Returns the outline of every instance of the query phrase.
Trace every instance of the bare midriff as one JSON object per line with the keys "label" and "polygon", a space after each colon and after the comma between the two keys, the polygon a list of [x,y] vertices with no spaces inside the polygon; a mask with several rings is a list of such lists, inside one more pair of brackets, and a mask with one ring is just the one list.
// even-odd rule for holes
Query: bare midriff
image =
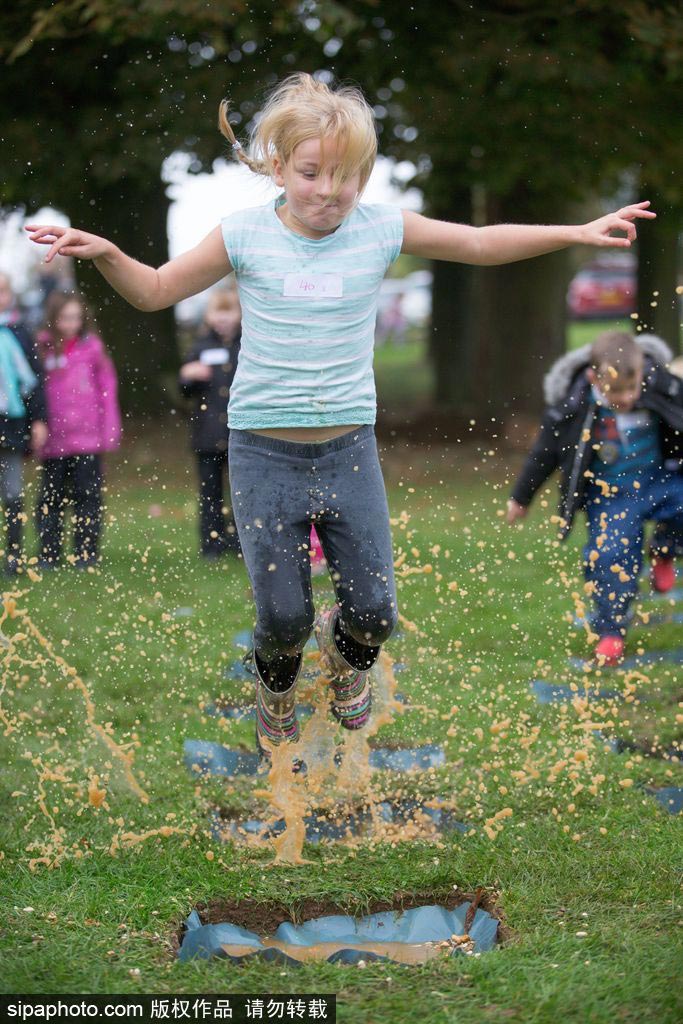
{"label": "bare midriff", "polygon": [[304,443],[316,443],[325,442],[341,436],[354,430],[358,429],[358,425],[347,425],[320,427],[302,427],[258,429],[252,429],[248,432],[260,435],[288,441]]}

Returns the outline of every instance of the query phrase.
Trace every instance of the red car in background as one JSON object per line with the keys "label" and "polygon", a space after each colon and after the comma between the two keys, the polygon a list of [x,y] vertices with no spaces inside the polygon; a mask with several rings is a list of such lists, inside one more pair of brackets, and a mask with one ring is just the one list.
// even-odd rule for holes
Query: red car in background
{"label": "red car in background", "polygon": [[617,259],[613,257],[595,260],[578,272],[571,282],[567,294],[567,305],[569,316],[575,319],[600,318],[605,319],[629,316],[636,309],[636,264],[634,258]]}

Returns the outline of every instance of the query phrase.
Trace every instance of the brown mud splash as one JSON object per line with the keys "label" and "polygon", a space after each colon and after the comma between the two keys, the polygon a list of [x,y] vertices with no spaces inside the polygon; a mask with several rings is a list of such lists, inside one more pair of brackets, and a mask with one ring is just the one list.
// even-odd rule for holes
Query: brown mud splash
{"label": "brown mud splash", "polygon": [[[302,854],[305,837],[305,817],[312,807],[327,804],[331,808],[336,807],[338,820],[342,821],[350,806],[361,803],[369,809],[374,825],[373,832],[388,826],[380,820],[376,807],[380,798],[371,787],[370,741],[382,726],[390,723],[404,708],[395,698],[396,684],[390,656],[383,652],[371,671],[373,706],[367,727],[356,732],[341,730],[329,711],[330,689],[329,679],[321,674],[309,687],[302,687],[300,698],[310,700],[314,706],[314,713],[303,728],[298,742],[273,748],[267,786],[256,790],[253,795],[265,799],[275,811],[270,823],[284,817],[285,830],[272,841],[275,850],[274,864],[307,864]],[[307,769],[305,773],[292,772],[293,760],[303,760]],[[311,661],[318,661],[317,655],[311,655]]]}
{"label": "brown mud splash", "polygon": [[[2,657],[3,669],[3,691],[7,671],[12,658],[18,654],[17,647],[20,642],[32,637],[44,651],[48,661],[52,662],[59,670],[60,675],[68,680],[67,685],[69,689],[77,689],[81,694],[85,707],[85,714],[88,727],[105,745],[122,768],[126,782],[135,795],[144,803],[149,803],[149,797],[136,780],[132,770],[134,755],[132,750],[127,751],[115,741],[106,729],[97,722],[95,705],[90,690],[74,668],[55,651],[54,647],[33,622],[25,609],[17,608],[16,599],[24,595],[20,592],[3,593],[0,627],[1,646],[6,650]],[[21,625],[26,629],[26,633],[18,632],[8,638],[3,629],[3,625],[9,619],[18,619]],[[7,721],[5,711],[0,708],[0,720]],[[19,656],[20,663],[25,660]],[[29,663],[36,664],[34,659]]]}
{"label": "brown mud splash", "polygon": [[158,828],[148,830],[142,833],[135,833],[130,831],[117,833],[112,841],[109,851],[111,856],[116,856],[121,849],[129,849],[138,846],[147,841],[154,838],[167,838],[172,835],[191,836],[195,834],[196,830],[190,830],[173,826],[162,826]]}
{"label": "brown mud splash", "polygon": [[[79,817],[87,811],[94,813],[110,810],[107,801],[110,768],[119,767],[128,787],[142,804],[148,804],[149,798],[133,773],[135,742],[120,744],[113,738],[111,724],[101,725],[91,691],[76,669],[65,660],[33,621],[26,609],[18,606],[26,592],[15,590],[3,593],[0,608],[0,725],[17,750],[16,760],[30,764],[36,774],[33,795],[37,812],[26,824],[28,829],[37,818],[48,822],[49,836],[28,844],[26,851],[35,854],[28,862],[30,870],[35,871],[38,866],[56,868],[68,857],[80,858],[92,852],[86,837],[69,842],[66,828],[59,824],[60,805],[75,809]],[[66,712],[61,722],[51,731],[46,730],[44,697],[49,693],[55,679],[63,690],[78,693],[84,706],[84,715],[74,709],[74,720],[82,720],[90,736],[103,745],[109,757],[103,771],[85,763],[85,748],[66,752],[65,746],[83,745],[68,728],[72,712]],[[17,800],[31,800],[30,784],[11,794]]]}

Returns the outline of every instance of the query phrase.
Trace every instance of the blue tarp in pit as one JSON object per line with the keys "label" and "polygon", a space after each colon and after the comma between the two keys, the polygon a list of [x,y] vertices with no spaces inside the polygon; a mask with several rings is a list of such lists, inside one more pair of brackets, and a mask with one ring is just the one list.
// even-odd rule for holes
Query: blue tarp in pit
{"label": "blue tarp in pit", "polygon": [[683,813],[683,787],[676,787],[672,786],[656,790],[649,790],[651,794],[667,812],[673,815]]}
{"label": "blue tarp in pit", "polygon": [[375,748],[370,751],[369,763],[372,768],[393,771],[403,771],[441,766],[446,763],[443,747],[433,744],[428,744],[413,748]]}
{"label": "blue tarp in pit", "polygon": [[[392,803],[384,800],[375,807],[380,819],[389,824],[403,824],[415,819],[416,815],[427,817],[440,834],[468,832],[471,827],[458,820],[452,810],[438,806],[429,806],[418,800],[406,799]],[[365,808],[342,817],[331,818],[323,813],[314,811],[304,817],[306,843],[316,844],[323,840],[337,841],[364,834],[371,827],[373,819],[369,809]],[[213,836],[220,841],[254,834],[264,839],[271,839],[283,832],[285,828],[284,818],[270,823],[260,819],[225,820],[216,814],[213,819]]]}
{"label": "blue tarp in pit", "polygon": [[529,685],[532,693],[538,702],[543,705],[554,703],[570,703],[577,697],[588,697],[589,700],[612,699],[623,696],[618,690],[606,689],[595,689],[591,688],[585,689],[580,685],[578,690],[572,690],[570,686],[541,680],[533,680]]}
{"label": "blue tarp in pit", "polygon": [[[256,775],[259,769],[260,759],[257,752],[247,752],[231,749],[214,742],[198,740],[184,740],[184,761],[189,770],[207,774],[231,777],[237,775]],[[371,767],[378,770],[401,771],[424,769],[445,764],[444,749],[431,743],[420,747],[391,749],[377,748],[370,751],[369,762]]]}
{"label": "blue tarp in pit", "polygon": [[[396,962],[392,957],[350,948],[363,943],[399,943],[409,945],[447,941],[455,934],[463,934],[466,915],[471,903],[467,902],[452,911],[436,905],[415,908],[401,913],[383,912],[356,919],[345,915],[324,916],[299,925],[283,921],[272,938],[276,941],[289,943],[289,955],[278,949],[269,948],[256,934],[238,926],[227,923],[203,925],[196,911],[192,911],[186,922],[186,930],[178,954],[180,960],[219,958],[226,958],[238,963],[254,957],[297,965],[301,962],[295,958],[295,947],[315,946],[325,943],[335,943],[340,947],[326,959],[332,963],[356,964],[360,960],[377,960]],[[469,934],[474,943],[474,953],[481,953],[494,948],[499,922],[484,910],[477,909]],[[225,946],[249,947],[249,951],[231,955]]]}
{"label": "blue tarp in pit", "polygon": [[260,765],[260,758],[258,752],[232,750],[214,742],[196,740],[184,740],[184,758],[187,768],[194,772],[198,769],[203,774],[231,777],[238,775],[256,775]]}
{"label": "blue tarp in pit", "polygon": [[[652,593],[647,595],[648,600],[651,600],[657,602],[679,602],[683,601],[683,588],[678,587],[666,593]],[[645,595],[641,595],[643,598]]]}
{"label": "blue tarp in pit", "polygon": [[[651,627],[656,625],[671,624],[683,624],[683,612],[666,613],[658,612],[649,614],[646,621],[639,616],[631,616],[625,624],[625,628],[631,629],[641,626]],[[575,629],[583,629],[588,624],[590,624],[588,619],[577,617],[572,621]]]}
{"label": "blue tarp in pit", "polygon": [[668,747],[659,747],[652,753],[644,749],[643,745],[622,737],[607,737],[599,730],[594,730],[594,735],[598,741],[604,744],[613,753],[620,754],[629,753],[637,753],[666,760],[678,760],[683,761],[683,747],[676,745]]}

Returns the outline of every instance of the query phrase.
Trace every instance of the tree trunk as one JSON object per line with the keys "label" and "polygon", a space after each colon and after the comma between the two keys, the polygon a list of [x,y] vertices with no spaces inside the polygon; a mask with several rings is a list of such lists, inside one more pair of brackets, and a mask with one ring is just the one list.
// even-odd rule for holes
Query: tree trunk
{"label": "tree trunk", "polygon": [[473,279],[472,268],[464,265],[438,261],[433,263],[432,307],[430,337],[430,354],[434,370],[435,391],[434,400],[437,406],[466,414],[470,396],[468,390],[473,374],[474,353],[470,318],[472,283]]}
{"label": "tree trunk", "polygon": [[[429,350],[434,372],[435,387],[434,400],[437,407],[464,414],[464,408],[469,404],[468,384],[471,379],[474,354],[472,342],[470,313],[473,276],[471,267],[463,264],[435,261],[432,265],[433,278],[432,291],[432,308],[429,338]],[[471,216],[470,192],[466,191],[452,198],[447,208],[431,205],[431,214],[440,219],[468,223]]]}
{"label": "tree trunk", "polygon": [[480,410],[485,409],[492,418],[507,420],[514,412],[536,415],[543,408],[542,379],[549,366],[566,350],[566,293],[570,275],[568,254],[564,251],[533,259],[477,271],[478,281],[475,290],[479,308],[473,311],[478,327],[477,358],[471,392]]}
{"label": "tree trunk", "polygon": [[681,260],[679,236],[683,225],[683,209],[666,201],[665,197],[647,184],[641,191],[651,199],[653,208],[658,215],[656,220],[642,224],[638,236],[638,328],[656,334],[665,340],[677,354],[681,349],[681,301],[676,291]]}
{"label": "tree trunk", "polygon": [[[153,416],[174,403],[175,379],[178,362],[173,308],[150,314],[134,309],[112,289],[91,263],[83,261],[77,264],[78,279],[117,367],[120,383],[122,405],[130,412]],[[74,224],[111,239],[127,254],[156,266],[168,260],[167,217],[169,204],[161,180],[149,191],[141,191],[138,183],[128,184],[125,179],[109,187],[98,186],[95,193],[82,195],[78,203],[66,210]]]}
{"label": "tree trunk", "polygon": [[[430,351],[435,366],[436,402],[468,417],[506,419],[514,412],[536,415],[542,407],[542,375],[552,362],[566,350],[566,290],[572,272],[566,250],[534,259],[497,267],[470,267],[459,264],[434,263]],[[545,202],[521,189],[512,196],[489,206],[488,221],[548,222],[549,218]],[[451,220],[470,221],[463,197],[454,212],[439,214]],[[557,223],[566,211],[554,209],[552,219]]]}

